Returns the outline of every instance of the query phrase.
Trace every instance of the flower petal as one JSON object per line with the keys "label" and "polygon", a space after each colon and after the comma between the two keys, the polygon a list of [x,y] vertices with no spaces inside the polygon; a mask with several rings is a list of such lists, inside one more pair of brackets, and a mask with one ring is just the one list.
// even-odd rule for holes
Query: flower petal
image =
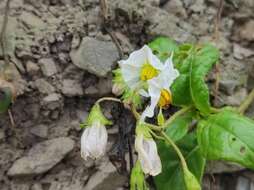
{"label": "flower petal", "polygon": [[96,159],[103,156],[105,152],[107,143],[107,139],[108,137],[107,132],[105,126],[101,125],[99,122],[95,122],[91,127],[87,127],[83,133],[81,137],[81,155],[86,161],[88,157],[95,159]]}

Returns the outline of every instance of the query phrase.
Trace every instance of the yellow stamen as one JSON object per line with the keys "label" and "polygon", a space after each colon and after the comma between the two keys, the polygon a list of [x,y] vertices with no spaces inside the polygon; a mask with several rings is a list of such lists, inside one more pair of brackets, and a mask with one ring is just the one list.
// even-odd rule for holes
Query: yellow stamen
{"label": "yellow stamen", "polygon": [[158,70],[153,67],[153,66],[148,63],[146,63],[142,66],[141,71],[140,78],[142,81],[146,81],[153,78],[154,77],[158,75]]}
{"label": "yellow stamen", "polygon": [[162,89],[161,92],[159,101],[158,105],[161,107],[166,107],[172,103],[172,97],[171,93],[167,90],[166,89]]}

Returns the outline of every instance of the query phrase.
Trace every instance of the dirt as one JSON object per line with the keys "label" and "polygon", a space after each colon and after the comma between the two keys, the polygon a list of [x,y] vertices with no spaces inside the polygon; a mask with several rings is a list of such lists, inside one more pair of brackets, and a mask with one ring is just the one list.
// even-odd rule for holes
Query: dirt
{"label": "dirt", "polygon": [[[219,25],[219,32],[216,40],[215,24],[220,0],[107,0],[107,16],[103,18],[99,0],[11,0],[5,42],[6,51],[11,61],[9,80],[13,80],[19,96],[10,108],[16,127],[11,126],[10,118],[8,113],[0,115],[0,190],[82,190],[113,190],[128,189],[128,174],[119,172],[119,167],[114,167],[106,155],[101,161],[83,161],[80,156],[80,147],[79,140],[82,132],[78,125],[87,117],[89,109],[96,99],[105,95],[111,95],[112,77],[111,70],[117,66],[116,61],[124,54],[125,56],[157,36],[162,35],[170,37],[180,43],[185,42],[201,43],[209,41],[215,44],[221,50],[221,58],[219,67],[220,83],[218,98],[214,99],[215,70],[208,76],[208,81],[211,85],[213,103],[217,106],[228,105],[238,106],[246,97],[248,92],[254,85],[254,33],[254,0],[225,0]],[[249,190],[254,184],[254,178],[252,172],[247,171],[232,173],[225,175],[226,169],[215,174],[215,178],[207,176],[204,181],[204,190],[221,189]],[[40,154],[57,149],[53,144],[50,150],[42,146],[49,140],[56,140],[60,137],[66,137],[68,141],[74,141],[75,145],[71,147],[56,160],[50,154],[49,158],[43,157],[43,164],[38,163],[40,159],[35,162],[40,171],[35,173],[27,168],[21,168],[23,172],[11,170],[20,159],[24,160],[36,146],[35,158],[41,158]],[[110,137],[108,148],[111,159],[125,157],[126,151],[115,153],[112,148],[119,139],[117,122],[113,127],[109,129]],[[123,116],[117,104],[104,104],[104,109],[106,116],[116,121]],[[6,0],[0,0],[0,27],[2,29]],[[254,117],[253,105],[248,112],[249,116]],[[2,50],[0,47],[0,63],[3,64]],[[127,120],[133,121],[130,113],[126,115]],[[121,51],[117,52],[119,48],[114,39],[119,42]],[[50,164],[45,163],[47,159],[51,160]],[[29,158],[32,163],[34,158]],[[87,41],[92,43],[83,43]]]}

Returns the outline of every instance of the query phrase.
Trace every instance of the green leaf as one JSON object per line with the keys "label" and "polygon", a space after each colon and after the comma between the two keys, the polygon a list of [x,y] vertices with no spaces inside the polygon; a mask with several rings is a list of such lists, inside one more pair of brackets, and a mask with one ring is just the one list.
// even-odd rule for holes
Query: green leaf
{"label": "green leaf", "polygon": [[195,176],[190,172],[188,168],[183,168],[184,179],[186,187],[187,190],[201,190],[200,184],[197,180]]}
{"label": "green leaf", "polygon": [[[183,172],[182,166],[180,162],[178,157],[173,148],[163,142],[158,142],[158,150],[162,163],[162,173],[154,178],[157,189],[162,190],[189,190],[191,189],[186,187]],[[195,176],[198,181],[200,181],[203,175],[205,163],[205,159],[202,156],[197,145],[196,139],[194,134],[189,134],[183,138],[178,144],[178,146],[183,154],[187,163],[190,172]]]}
{"label": "green leaf", "polygon": [[12,92],[10,88],[4,88],[0,89],[0,114],[6,112],[8,109],[12,101]]}
{"label": "green leaf", "polygon": [[174,82],[171,87],[172,97],[172,104],[176,106],[192,105],[192,101],[190,92],[189,88],[190,90],[189,74],[180,74],[180,75]]}
{"label": "green leaf", "polygon": [[159,59],[164,62],[171,54],[171,53],[177,49],[177,45],[176,42],[169,38],[165,37],[159,37],[157,38],[148,44],[148,45],[152,50],[155,55],[158,56]]}
{"label": "green leaf", "polygon": [[168,136],[175,142],[180,140],[181,139],[187,134],[188,130],[188,129],[190,125],[193,120],[194,115],[195,117],[195,112],[188,112],[183,115],[178,116],[170,125],[166,126],[166,130],[165,131]]}
{"label": "green leaf", "polygon": [[254,121],[246,117],[240,115],[232,111],[225,110],[217,114],[211,116],[199,122],[198,127],[197,133],[198,137],[198,142],[201,149],[202,154],[208,159],[213,160],[222,160],[234,162],[238,163],[248,168],[254,169]]}
{"label": "green leaf", "polygon": [[218,50],[214,47],[210,45],[206,45],[198,51],[193,57],[193,61],[191,61],[190,78],[190,90],[192,99],[197,109],[199,109],[203,114],[207,114],[210,113],[210,107],[209,90],[206,84],[204,79],[205,77],[211,69],[214,64],[218,61],[219,55]]}

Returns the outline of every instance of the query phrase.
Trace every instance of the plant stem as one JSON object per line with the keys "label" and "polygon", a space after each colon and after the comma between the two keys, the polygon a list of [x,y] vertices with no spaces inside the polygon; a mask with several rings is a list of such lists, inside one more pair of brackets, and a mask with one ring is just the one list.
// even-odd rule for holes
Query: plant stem
{"label": "plant stem", "polygon": [[112,97],[104,97],[102,98],[101,98],[95,102],[98,103],[98,104],[104,101],[112,101],[122,103],[122,101],[120,99]]}
{"label": "plant stem", "polygon": [[165,132],[161,131],[161,134],[168,143],[173,147],[177,154],[180,159],[181,163],[183,168],[188,168],[185,159],[180,150],[174,142],[169,138]]}
{"label": "plant stem", "polygon": [[253,101],[254,99],[254,89],[252,89],[252,90],[247,97],[242,103],[239,107],[238,110],[241,114],[245,114],[244,113],[248,108]]}
{"label": "plant stem", "polygon": [[131,107],[131,110],[133,114],[137,121],[138,120],[140,119],[140,115],[137,111],[134,105],[132,103]]}
{"label": "plant stem", "polygon": [[185,113],[191,109],[193,107],[191,106],[187,106],[189,107],[185,107],[181,109],[175,113],[173,114],[175,115],[173,115],[167,120],[163,126],[165,127],[166,126],[170,124],[179,116]]}

